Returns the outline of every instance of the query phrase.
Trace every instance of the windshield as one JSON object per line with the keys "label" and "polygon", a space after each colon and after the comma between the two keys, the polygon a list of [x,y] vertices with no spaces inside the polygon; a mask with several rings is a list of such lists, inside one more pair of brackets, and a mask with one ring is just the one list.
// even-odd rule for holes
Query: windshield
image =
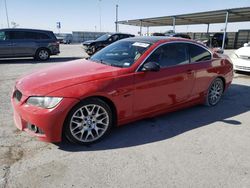
{"label": "windshield", "polygon": [[90,60],[112,66],[121,67],[130,67],[143,53],[150,47],[150,43],[141,42],[129,41],[125,40],[127,41],[119,41],[112,44],[108,46],[102,50],[93,55],[90,59]]}
{"label": "windshield", "polygon": [[104,41],[108,39],[111,35],[112,34],[106,34],[104,35],[103,35],[95,40],[99,41]]}

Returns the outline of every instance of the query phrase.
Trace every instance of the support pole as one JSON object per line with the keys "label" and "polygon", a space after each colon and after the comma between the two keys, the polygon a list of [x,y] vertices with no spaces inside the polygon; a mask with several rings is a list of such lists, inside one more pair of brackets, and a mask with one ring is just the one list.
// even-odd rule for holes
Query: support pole
{"label": "support pole", "polygon": [[100,33],[102,30],[102,21],[101,8],[101,0],[99,0],[99,23],[100,27],[99,25],[100,29]]}
{"label": "support pole", "polygon": [[223,39],[222,46],[222,50],[224,50],[225,46],[226,35],[228,20],[229,13],[227,10],[226,14],[225,25]]}
{"label": "support pole", "polygon": [[173,30],[175,34],[175,21],[176,21],[174,16],[173,19]]}
{"label": "support pole", "polygon": [[118,26],[118,3],[116,6],[116,18],[115,27],[117,33],[119,31]]}
{"label": "support pole", "polygon": [[207,27],[207,35],[209,32],[210,24],[208,22]]}
{"label": "support pole", "polygon": [[149,36],[149,26],[147,26],[147,36]]}
{"label": "support pole", "polygon": [[9,20],[8,13],[7,4],[6,0],[4,1],[5,3],[5,9],[7,22],[8,27],[9,29]]}
{"label": "support pole", "polygon": [[142,20],[140,20],[140,36],[142,36]]}

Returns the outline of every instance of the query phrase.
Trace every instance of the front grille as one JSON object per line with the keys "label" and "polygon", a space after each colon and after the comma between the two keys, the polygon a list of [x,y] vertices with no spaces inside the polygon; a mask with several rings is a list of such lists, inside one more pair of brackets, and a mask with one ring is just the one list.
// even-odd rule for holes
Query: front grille
{"label": "front grille", "polygon": [[250,70],[250,67],[242,66],[240,66],[236,65],[235,68],[243,70]]}
{"label": "front grille", "polygon": [[13,98],[17,100],[19,102],[20,101],[22,97],[22,93],[18,90],[15,90],[13,96]]}

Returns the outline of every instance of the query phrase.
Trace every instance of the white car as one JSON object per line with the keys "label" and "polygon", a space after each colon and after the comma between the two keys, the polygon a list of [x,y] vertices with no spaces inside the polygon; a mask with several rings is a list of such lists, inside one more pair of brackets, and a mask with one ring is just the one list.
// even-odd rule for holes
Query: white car
{"label": "white car", "polygon": [[242,47],[237,50],[230,56],[234,66],[234,70],[237,71],[241,71],[250,72],[250,41],[249,43],[245,43],[244,46],[245,47]]}

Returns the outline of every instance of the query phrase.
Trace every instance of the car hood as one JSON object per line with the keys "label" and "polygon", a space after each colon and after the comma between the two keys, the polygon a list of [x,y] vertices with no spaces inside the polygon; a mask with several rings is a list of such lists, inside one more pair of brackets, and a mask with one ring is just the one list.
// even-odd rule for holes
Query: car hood
{"label": "car hood", "polygon": [[110,77],[118,76],[120,73],[122,68],[117,67],[113,67],[106,65],[90,61],[91,60],[75,60],[77,61],[72,61],[65,63],[56,65],[33,73],[25,76],[16,82],[16,88],[21,91],[24,95],[29,96],[44,96],[52,92],[74,85],[87,82],[105,78]]}
{"label": "car hood", "polygon": [[243,56],[250,57],[250,47],[242,47],[237,50],[234,52],[239,56]]}
{"label": "car hood", "polygon": [[89,45],[95,42],[95,40],[89,40],[82,43],[84,45]]}

